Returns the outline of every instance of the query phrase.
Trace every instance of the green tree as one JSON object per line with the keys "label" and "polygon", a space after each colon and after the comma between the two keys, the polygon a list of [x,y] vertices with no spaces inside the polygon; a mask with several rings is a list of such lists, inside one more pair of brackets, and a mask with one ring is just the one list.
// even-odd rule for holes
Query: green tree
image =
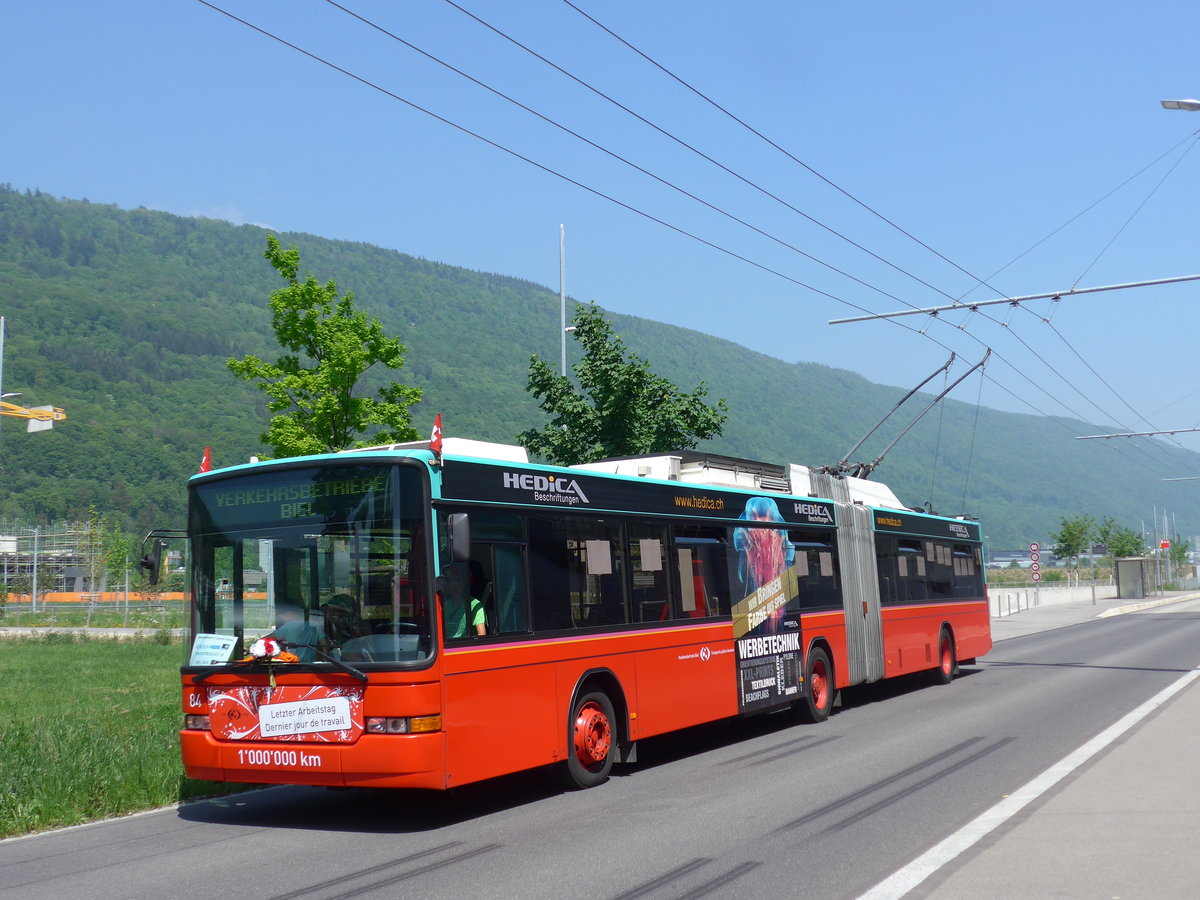
{"label": "green tree", "polygon": [[[377,399],[354,394],[361,376],[376,363],[397,371],[403,366],[406,349],[398,339],[387,337],[377,319],[355,310],[353,293],[339,298],[335,281],[320,285],[312,275],[299,282],[300,252],[293,246],[284,251],[275,236],[268,236],[265,256],[288,285],[271,293],[272,326],[280,346],[288,352],[271,365],[252,355],[226,361],[230,371],[246,381],[256,381],[268,397],[268,408],[276,414],[261,439],[280,457],[329,452],[376,443],[413,440],[419,436],[411,424],[410,406],[421,400],[420,389],[394,382],[379,389]],[[371,428],[377,428],[367,440],[355,440]]]}
{"label": "green tree", "polygon": [[728,413],[724,398],[711,407],[702,400],[707,394],[703,382],[690,393],[684,393],[668,380],[651,372],[647,360],[627,353],[624,345],[595,303],[578,307],[573,317],[574,335],[584,349],[583,359],[571,367],[580,388],[536,355],[531,358],[527,388],[551,419],[543,428],[526,430],[517,440],[531,452],[559,464],[570,465],[616,456],[629,456],[693,448],[701,440],[719,436]]}
{"label": "green tree", "polygon": [[1177,533],[1172,539],[1168,554],[1171,563],[1177,567],[1187,564],[1189,560],[1190,542],[1183,540]]}
{"label": "green tree", "polygon": [[1143,555],[1145,550],[1141,534],[1127,527],[1119,525],[1112,517],[1106,517],[1096,528],[1096,539],[1106,547],[1107,553],[1112,560]]}
{"label": "green tree", "polygon": [[110,583],[118,588],[123,587],[127,577],[137,580],[141,572],[141,567],[134,564],[134,552],[138,545],[136,538],[122,532],[114,526],[106,535],[104,550],[104,563]]}
{"label": "green tree", "polygon": [[86,590],[93,592],[99,592],[106,589],[107,573],[105,546],[109,533],[110,527],[106,517],[98,512],[94,504],[88,507],[88,518],[82,525],[78,542],[87,571]]}
{"label": "green tree", "polygon": [[1073,566],[1083,551],[1089,549],[1096,526],[1094,518],[1089,514],[1062,518],[1059,531],[1049,536],[1053,544],[1051,551],[1056,557],[1066,560]]}

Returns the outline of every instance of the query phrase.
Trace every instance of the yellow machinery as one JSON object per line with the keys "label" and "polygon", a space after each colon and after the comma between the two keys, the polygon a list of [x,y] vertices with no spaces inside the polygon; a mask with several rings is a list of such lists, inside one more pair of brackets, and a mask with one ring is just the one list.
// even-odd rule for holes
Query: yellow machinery
{"label": "yellow machinery", "polygon": [[6,401],[0,400],[0,415],[28,419],[27,430],[31,432],[45,430],[52,428],[54,423],[66,420],[66,413],[60,408],[50,406],[27,408]]}

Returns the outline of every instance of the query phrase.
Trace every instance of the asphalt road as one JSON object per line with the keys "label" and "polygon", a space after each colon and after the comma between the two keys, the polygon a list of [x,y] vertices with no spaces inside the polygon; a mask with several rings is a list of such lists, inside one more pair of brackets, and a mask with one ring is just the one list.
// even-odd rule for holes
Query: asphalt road
{"label": "asphalt road", "polygon": [[[641,761],[590,792],[560,793],[539,773],[528,773],[443,794],[279,788],[0,843],[0,896],[36,898],[223,897],[441,897],[649,898],[763,896],[857,898],[1200,664],[1200,604],[1189,603],[1006,638],[948,687],[918,677],[847,692],[842,709],[822,726],[791,725],[781,716],[713,725],[640,745]],[[941,879],[941,896],[953,896],[953,881]]]}

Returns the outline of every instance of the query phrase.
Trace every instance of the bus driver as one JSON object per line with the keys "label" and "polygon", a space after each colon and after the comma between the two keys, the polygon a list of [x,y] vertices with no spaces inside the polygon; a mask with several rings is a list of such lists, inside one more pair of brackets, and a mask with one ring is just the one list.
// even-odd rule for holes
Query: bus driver
{"label": "bus driver", "polygon": [[471,595],[468,569],[466,563],[455,563],[448,566],[443,570],[442,585],[442,602],[444,629],[446,638],[463,638],[469,636],[481,636],[487,634],[485,609],[482,601]]}

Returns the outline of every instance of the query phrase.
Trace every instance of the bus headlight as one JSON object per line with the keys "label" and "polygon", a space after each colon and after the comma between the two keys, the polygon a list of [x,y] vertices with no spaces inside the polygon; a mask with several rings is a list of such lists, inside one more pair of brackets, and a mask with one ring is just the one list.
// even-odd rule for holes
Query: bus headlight
{"label": "bus headlight", "polygon": [[442,719],[440,715],[433,716],[413,717],[367,717],[365,725],[365,732],[375,734],[401,734],[424,733],[440,731],[442,727]]}
{"label": "bus headlight", "polygon": [[365,729],[367,733],[378,734],[409,734],[409,719],[404,717],[370,717],[366,719]]}

